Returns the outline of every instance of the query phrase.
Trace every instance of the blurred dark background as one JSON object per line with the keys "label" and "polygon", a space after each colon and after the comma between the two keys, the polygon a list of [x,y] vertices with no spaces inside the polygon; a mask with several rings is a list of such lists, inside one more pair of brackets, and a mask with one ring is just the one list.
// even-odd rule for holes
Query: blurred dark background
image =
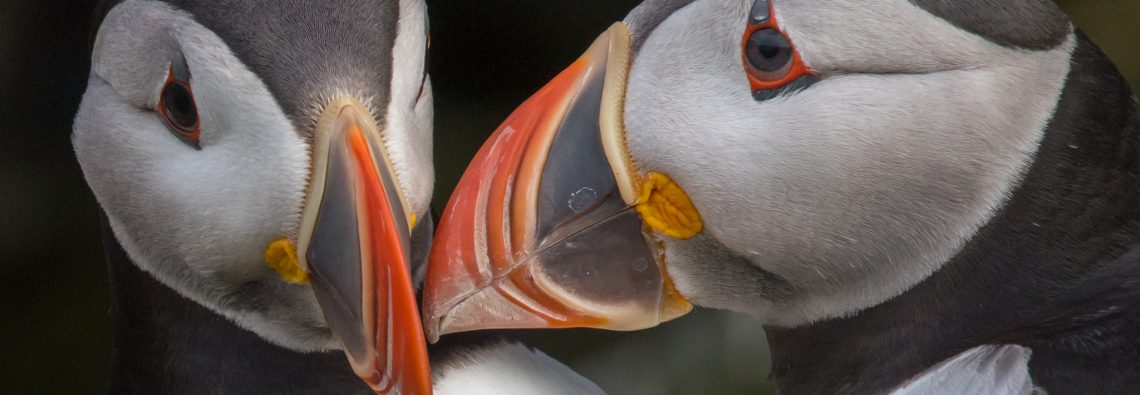
{"label": "blurred dark background", "polygon": [[[108,298],[106,275],[99,240],[98,209],[83,180],[69,144],[70,124],[87,81],[91,1],[0,0],[0,373],[0,393],[97,393],[104,385],[109,355]],[[516,105],[576,58],[599,33],[630,10],[639,0],[557,0],[429,1],[432,32],[432,73],[436,96],[437,206],[442,204],[467,162],[484,139]],[[768,393],[766,349],[760,327],[748,318],[720,312],[700,311],[681,320],[638,334],[578,330],[551,335],[523,334],[534,345],[563,360],[614,394]],[[1069,0],[1060,2],[1073,18],[1118,64],[1133,84],[1140,82],[1140,0]]]}

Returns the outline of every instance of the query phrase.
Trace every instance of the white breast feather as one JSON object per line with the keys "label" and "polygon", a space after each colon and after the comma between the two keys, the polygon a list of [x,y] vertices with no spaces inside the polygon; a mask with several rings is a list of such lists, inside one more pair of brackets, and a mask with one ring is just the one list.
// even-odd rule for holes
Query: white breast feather
{"label": "white breast feather", "polygon": [[976,394],[1015,395],[1043,394],[1044,392],[1034,387],[1028,369],[1031,352],[1028,348],[1012,345],[999,346],[989,345],[971,349],[941,363],[913,379],[891,393],[893,395],[945,395]]}
{"label": "white breast feather", "polygon": [[504,343],[466,354],[447,362],[439,371],[440,376],[435,380],[434,393],[441,395],[530,395],[553,394],[565,395],[580,394],[605,394],[599,387],[562,364],[541,352],[516,343]]}

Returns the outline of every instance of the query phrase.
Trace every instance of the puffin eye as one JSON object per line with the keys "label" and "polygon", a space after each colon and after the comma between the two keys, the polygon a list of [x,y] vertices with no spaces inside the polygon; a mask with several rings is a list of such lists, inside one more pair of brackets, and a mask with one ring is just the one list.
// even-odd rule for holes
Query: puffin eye
{"label": "puffin eye", "polygon": [[190,81],[190,74],[183,58],[171,64],[169,73],[160,95],[157,110],[169,130],[182,141],[196,149],[200,149],[200,120]]}
{"label": "puffin eye", "polygon": [[787,75],[793,64],[793,50],[790,42],[778,31],[774,29],[762,29],[750,34],[745,47],[745,54],[752,75],[758,79],[765,81],[778,81]]}
{"label": "puffin eye", "polygon": [[198,117],[197,112],[190,88],[183,84],[175,82],[169,84],[164,88],[162,104],[164,118],[170,124],[169,126],[178,132],[185,134],[192,133],[196,127],[198,122]]}
{"label": "puffin eye", "polygon": [[743,61],[754,99],[758,101],[764,101],[803,89],[819,81],[819,77],[806,66],[792,42],[780,27],[770,0],[756,0],[752,8],[742,43]]}

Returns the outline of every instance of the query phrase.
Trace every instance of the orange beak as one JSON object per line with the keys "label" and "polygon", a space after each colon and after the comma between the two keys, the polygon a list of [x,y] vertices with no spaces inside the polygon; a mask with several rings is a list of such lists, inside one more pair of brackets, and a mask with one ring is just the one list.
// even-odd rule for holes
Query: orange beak
{"label": "orange beak", "polygon": [[588,327],[631,331],[650,327],[688,312],[692,307],[674,291],[665,271],[658,237],[646,225],[635,208],[626,158],[615,157],[613,152],[624,151],[609,144],[624,138],[620,120],[629,58],[629,32],[620,23],[596,41],[588,52],[522,105],[500,127],[478,153],[461,180],[444,213],[432,248],[424,290],[425,325],[431,341],[443,334],[477,329]]}
{"label": "orange beak", "polygon": [[298,242],[298,257],[302,268],[308,272],[319,304],[331,329],[340,341],[354,371],[378,394],[431,394],[431,382],[428,358],[410,274],[410,235],[414,214],[406,212],[375,122],[363,105],[351,100],[339,100],[330,105],[318,123],[314,144],[313,173]]}

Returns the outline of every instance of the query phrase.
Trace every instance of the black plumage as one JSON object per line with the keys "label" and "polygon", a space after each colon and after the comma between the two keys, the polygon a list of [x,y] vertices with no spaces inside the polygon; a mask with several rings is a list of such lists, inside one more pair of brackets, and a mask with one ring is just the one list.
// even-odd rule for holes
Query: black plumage
{"label": "black plumage", "polygon": [[104,244],[112,285],[112,314],[113,345],[110,385],[111,394],[372,394],[369,388],[354,374],[342,352],[302,353],[289,350],[270,343],[221,316],[186,298],[160,283],[133,263],[116,240],[104,218],[103,224]]}

